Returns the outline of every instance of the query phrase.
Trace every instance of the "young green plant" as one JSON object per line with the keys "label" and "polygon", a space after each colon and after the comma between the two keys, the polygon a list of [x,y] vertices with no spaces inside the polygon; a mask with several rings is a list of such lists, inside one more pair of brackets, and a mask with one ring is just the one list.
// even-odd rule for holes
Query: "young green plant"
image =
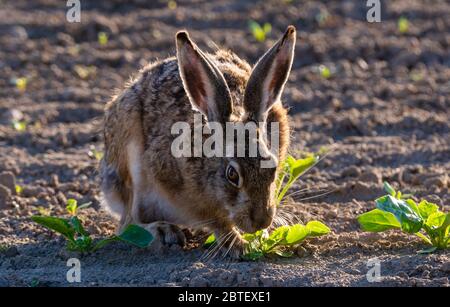
{"label": "young green plant", "polygon": [[416,235],[432,247],[420,251],[420,253],[428,253],[433,252],[439,249],[446,249],[450,247],[450,213],[445,213],[439,210],[438,205],[429,202],[425,200],[420,201],[418,204],[412,199],[410,195],[405,195],[400,192],[395,191],[389,183],[385,182],[384,187],[388,194],[375,200],[377,208],[359,216],[358,220],[363,230],[371,232],[380,232],[392,229],[399,229],[407,233]]}
{"label": "young green plant", "polygon": [[91,252],[99,249],[112,242],[121,241],[143,248],[149,245],[153,241],[153,236],[146,230],[139,226],[131,224],[119,235],[114,235],[108,238],[100,240],[95,245],[90,235],[84,228],[81,220],[77,217],[78,210],[88,207],[91,203],[86,203],[78,206],[77,201],[73,199],[68,199],[66,209],[70,216],[69,218],[65,218],[49,216],[36,215],[32,217],[32,220],[48,229],[60,234],[67,239],[67,249],[71,251],[86,252]]}
{"label": "young green plant", "polygon": [[265,41],[267,36],[271,31],[272,27],[270,23],[265,23],[261,25],[257,22],[253,20],[249,21],[249,28],[251,32],[255,39],[259,42],[263,42]]}

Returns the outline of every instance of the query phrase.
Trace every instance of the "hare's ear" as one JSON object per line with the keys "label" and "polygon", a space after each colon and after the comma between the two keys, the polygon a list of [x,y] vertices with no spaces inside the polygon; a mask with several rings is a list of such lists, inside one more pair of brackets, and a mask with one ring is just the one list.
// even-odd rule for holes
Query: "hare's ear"
{"label": "hare's ear", "polygon": [[289,26],[281,39],[261,57],[254,67],[246,87],[244,99],[244,106],[250,119],[260,122],[266,121],[268,112],[275,103],[279,102],[281,94],[290,72],[293,60],[296,37],[296,31],[294,26]]}
{"label": "hare's ear", "polygon": [[222,74],[215,64],[190,40],[188,33],[184,31],[179,31],[176,36],[177,55],[180,74],[183,84],[185,90],[193,107],[205,115],[209,121],[214,121],[224,123],[228,120],[232,112],[232,102],[230,92],[225,80]]}

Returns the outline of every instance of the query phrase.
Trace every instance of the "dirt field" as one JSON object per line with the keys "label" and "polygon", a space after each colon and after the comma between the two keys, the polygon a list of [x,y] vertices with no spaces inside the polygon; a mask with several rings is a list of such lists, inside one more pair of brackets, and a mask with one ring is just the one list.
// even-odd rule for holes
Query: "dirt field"
{"label": "dirt field", "polygon": [[[50,0],[30,1],[4,0],[0,7],[0,180],[0,286],[66,286],[67,259],[74,256],[80,258],[82,267],[82,286],[130,285],[249,286],[449,286],[450,258],[448,250],[429,255],[416,254],[424,246],[418,239],[395,232],[373,234],[361,232],[355,217],[375,207],[373,199],[382,195],[382,181],[387,180],[397,187],[450,209],[450,113],[450,3],[444,0],[420,1],[383,1],[382,23],[367,23],[365,1],[205,1],[176,1],[177,7],[171,9],[165,1],[152,1],[151,6],[142,1],[82,1],[81,23],[66,22],[64,1]],[[63,214],[67,198],[93,202],[93,206],[80,213],[90,231],[98,237],[113,234],[115,223],[99,206],[100,197],[96,158],[88,152],[104,150],[98,129],[104,106],[115,90],[148,61],[174,54],[174,33],[185,27],[203,49],[212,50],[213,42],[232,50],[252,64],[277,39],[289,23],[299,29],[294,66],[282,100],[290,107],[293,131],[292,150],[317,151],[322,147],[336,144],[333,151],[301,180],[296,189],[308,189],[292,198],[288,209],[304,221],[318,219],[330,226],[334,232],[325,237],[308,241],[294,258],[265,260],[257,263],[217,259],[206,263],[198,261],[205,250],[200,247],[183,250],[172,248],[158,253],[116,243],[88,256],[65,252],[63,240],[31,222],[30,216],[43,213]],[[271,23],[273,29],[265,42],[257,42],[248,29],[249,19]],[[375,257],[380,259],[382,282],[370,284],[366,278],[368,260]],[[399,34],[397,22],[400,16],[406,16],[410,23],[407,33]],[[332,77],[324,78],[316,70],[322,63],[331,69]],[[27,122],[25,131],[17,131],[11,124],[15,119]],[[19,90],[13,80],[27,77],[26,90]],[[98,44],[97,33],[106,32],[110,40],[104,45]],[[14,181],[23,188],[19,196],[15,194]]]}

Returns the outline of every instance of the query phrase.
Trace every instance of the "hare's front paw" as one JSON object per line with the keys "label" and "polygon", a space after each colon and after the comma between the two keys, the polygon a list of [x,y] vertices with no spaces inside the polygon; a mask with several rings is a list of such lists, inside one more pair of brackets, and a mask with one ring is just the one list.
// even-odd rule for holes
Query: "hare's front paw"
{"label": "hare's front paw", "polygon": [[169,246],[174,245],[178,245],[182,247],[186,246],[186,239],[185,235],[181,229],[177,225],[161,221],[148,224],[143,227],[147,230],[153,235],[154,239],[152,245],[167,245]]}

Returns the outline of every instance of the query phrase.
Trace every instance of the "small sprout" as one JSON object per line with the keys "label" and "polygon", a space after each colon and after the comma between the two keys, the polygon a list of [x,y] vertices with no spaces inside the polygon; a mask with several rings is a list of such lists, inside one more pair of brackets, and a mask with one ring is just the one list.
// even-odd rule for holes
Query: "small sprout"
{"label": "small sprout", "polygon": [[76,215],[76,211],[84,206],[88,206],[90,204],[84,204],[78,207],[75,200],[69,200],[67,210],[73,215],[69,218],[64,218],[41,215],[35,215],[31,217],[33,221],[48,229],[60,234],[67,239],[67,249],[71,251],[86,252],[92,252],[97,250],[112,242],[121,241],[143,248],[147,246],[152,242],[153,238],[150,232],[139,226],[131,224],[119,235],[114,235],[108,238],[100,240],[94,244],[93,240],[88,232],[84,228],[80,219]]}
{"label": "small sprout", "polygon": [[78,210],[85,208],[91,205],[91,202],[85,203],[79,206],[77,200],[73,199],[68,199],[66,203],[66,209],[70,215],[71,214],[73,216],[77,215]]}
{"label": "small sprout", "polygon": [[[283,257],[293,257],[292,247],[296,246],[308,238],[322,236],[328,234],[331,230],[325,225],[318,221],[310,221],[305,225],[299,224],[279,226],[269,234],[266,229],[258,231],[253,234],[246,233],[241,236],[248,242],[245,247],[245,251],[242,257],[245,260],[255,261],[265,256],[274,254]],[[207,247],[217,243],[214,234],[211,234],[203,246]]]}
{"label": "small sprout", "polygon": [[23,77],[15,79],[15,83],[16,87],[19,91],[24,92],[26,90],[28,81],[26,77]]}
{"label": "small sprout", "polygon": [[80,78],[84,80],[89,78],[91,76],[95,75],[97,70],[95,66],[74,65],[74,70],[75,72],[79,77]]}
{"label": "small sprout", "polygon": [[172,0],[171,0],[169,1],[168,1],[167,5],[170,10],[175,10],[177,8],[177,4],[176,1]]}
{"label": "small sprout", "polygon": [[25,121],[13,121],[13,127],[16,131],[21,132],[27,131],[26,130],[27,126],[27,122]]}
{"label": "small sprout", "polygon": [[15,191],[17,195],[20,195],[22,193],[23,189],[21,186],[16,184],[15,187]]}
{"label": "small sprout", "polygon": [[108,42],[108,37],[107,33],[103,32],[99,32],[98,35],[98,43],[103,46],[107,44]]}
{"label": "small sprout", "polygon": [[276,181],[275,195],[276,199],[275,200],[277,205],[279,205],[290,188],[299,178],[300,176],[315,165],[319,160],[319,155],[315,154],[308,154],[305,158],[301,159],[296,159],[289,155],[283,162],[284,166],[278,177]]}
{"label": "small sprout", "polygon": [[319,68],[319,72],[322,78],[327,79],[328,79],[332,76],[332,72],[331,71],[328,67],[324,65],[320,65]]}
{"label": "small sprout", "polygon": [[424,76],[425,75],[421,72],[411,72],[409,76],[412,81],[417,82],[423,80]]}
{"label": "small sprout", "polygon": [[256,40],[260,42],[264,42],[266,40],[267,34],[271,33],[272,27],[270,23],[266,23],[262,26],[258,23],[255,21],[251,20],[250,22],[249,20],[249,27],[251,32]]}
{"label": "small sprout", "polygon": [[30,283],[30,287],[34,288],[39,286],[40,285],[40,281],[37,279],[35,278],[34,277]]}
{"label": "small sprout", "polygon": [[92,145],[89,150],[88,152],[88,156],[92,158],[94,158],[98,161],[100,161],[103,157],[103,152],[99,151]]}
{"label": "small sprout", "polygon": [[438,205],[423,200],[418,204],[411,198],[399,191],[395,191],[386,181],[383,186],[388,194],[375,200],[377,208],[359,216],[358,220],[363,230],[371,232],[379,232],[391,229],[399,229],[406,233],[413,234],[420,238],[431,247],[420,251],[419,253],[430,253],[440,249],[446,249],[450,248],[450,213],[445,213],[439,210]]}
{"label": "small sprout", "polygon": [[403,34],[408,32],[409,30],[409,22],[407,18],[402,16],[402,17],[399,18],[397,23],[398,31]]}

